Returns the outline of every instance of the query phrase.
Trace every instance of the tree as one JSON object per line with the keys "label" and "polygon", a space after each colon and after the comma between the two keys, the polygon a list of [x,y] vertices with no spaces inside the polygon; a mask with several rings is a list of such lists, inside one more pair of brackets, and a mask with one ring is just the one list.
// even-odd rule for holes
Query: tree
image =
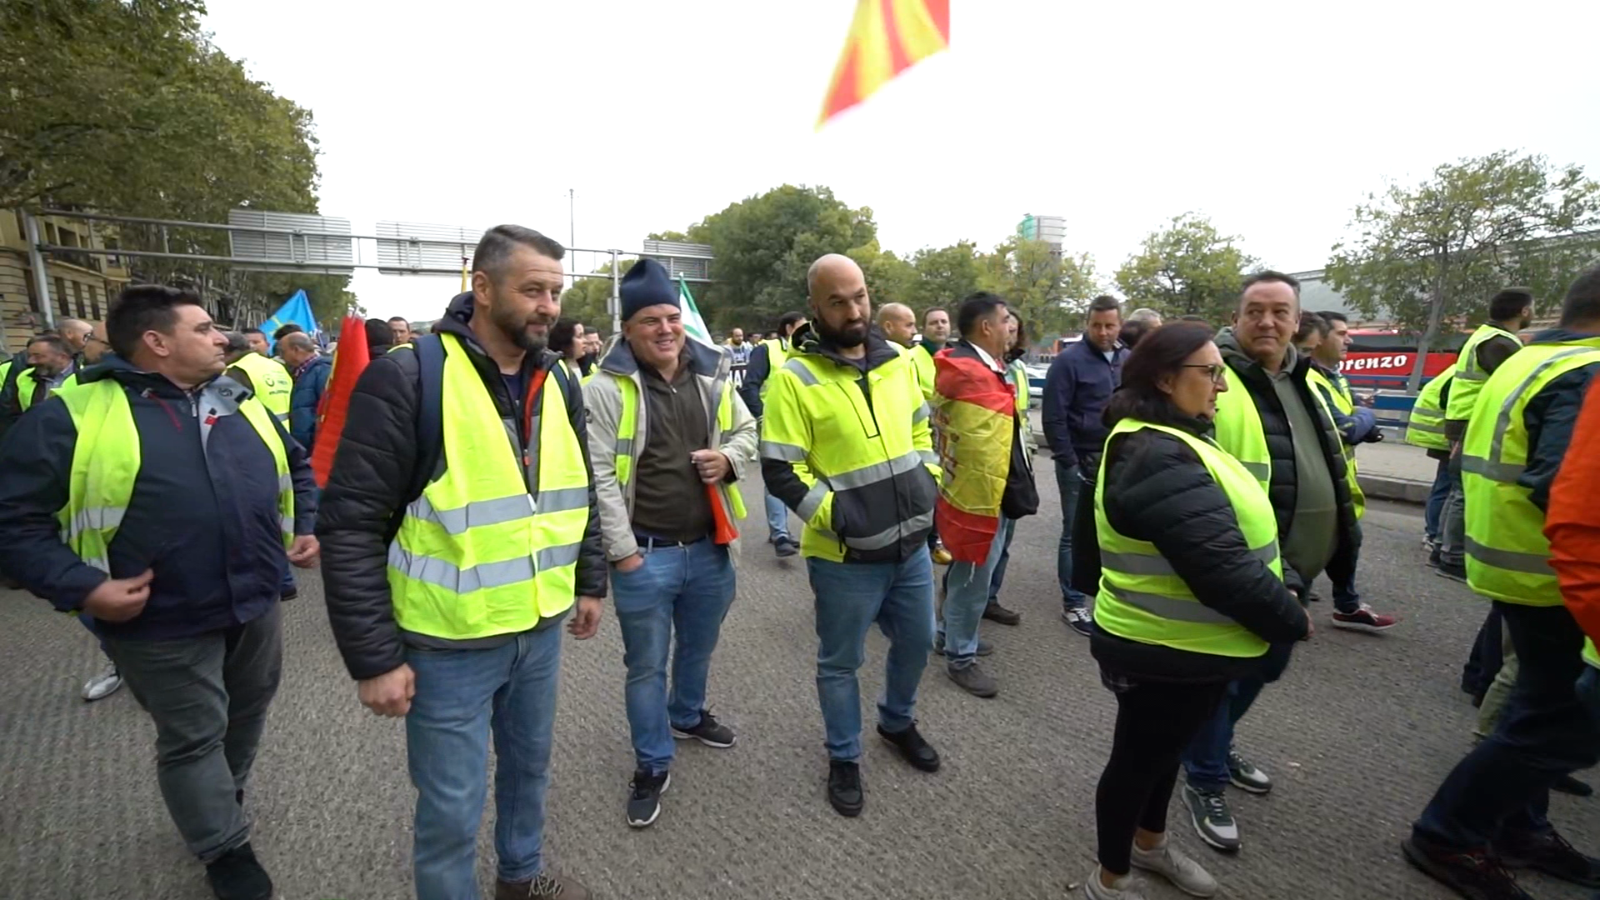
{"label": "tree", "polygon": [[1140,249],[1119,268],[1115,277],[1117,285],[1129,300],[1129,304],[1155,308],[1165,316],[1199,315],[1212,322],[1226,321],[1236,304],[1243,273],[1258,262],[1235,247],[1238,237],[1222,235],[1207,218],[1193,213],[1186,213],[1174,218],[1168,226],[1147,236]]}
{"label": "tree", "polygon": [[1038,337],[1071,329],[1074,317],[1098,291],[1092,259],[1086,253],[1075,256],[1059,254],[1047,242],[1027,239],[1017,235],[996,246],[993,252],[982,258],[983,268],[979,281],[980,288],[1003,296],[1012,310],[1016,311],[1028,334]]}
{"label": "tree", "polygon": [[876,237],[866,245],[851,249],[847,254],[861,266],[873,305],[875,309],[889,303],[913,304],[918,275],[911,263],[899,257],[891,251],[882,251]]}
{"label": "tree", "polygon": [[919,323],[926,309],[937,306],[951,307],[978,290],[984,272],[985,258],[972,241],[961,241],[950,246],[939,248],[923,248],[912,255],[911,262],[918,278],[913,286],[910,304],[918,313]]}
{"label": "tree", "polygon": [[1577,166],[1552,167],[1544,157],[1502,151],[1437,167],[1430,179],[1411,188],[1392,184],[1354,209],[1350,239],[1334,245],[1326,273],[1330,284],[1345,295],[1364,317],[1386,314],[1405,328],[1421,331],[1416,366],[1407,387],[1418,390],[1425,356],[1445,320],[1480,321],[1488,297],[1507,284],[1528,284],[1538,297],[1553,298],[1600,254],[1600,187]]}
{"label": "tree", "polygon": [[[574,279],[574,284],[561,294],[562,316],[582,322],[586,327],[609,332],[611,328],[611,315],[608,310],[608,303],[612,292],[611,263],[607,262],[594,271],[593,277],[579,277]],[[625,259],[619,262],[620,274],[626,274],[637,260]]]}
{"label": "tree", "polygon": [[715,282],[704,296],[700,311],[720,329],[736,324],[766,331],[783,312],[804,308],[807,301],[806,272],[816,258],[828,253],[852,254],[859,262],[875,255],[865,249],[875,245],[876,229],[870,208],[853,209],[838,200],[828,188],[784,185],[760,195],[744,199],[690,227],[687,236],[691,241],[711,244],[714,256],[713,275]]}

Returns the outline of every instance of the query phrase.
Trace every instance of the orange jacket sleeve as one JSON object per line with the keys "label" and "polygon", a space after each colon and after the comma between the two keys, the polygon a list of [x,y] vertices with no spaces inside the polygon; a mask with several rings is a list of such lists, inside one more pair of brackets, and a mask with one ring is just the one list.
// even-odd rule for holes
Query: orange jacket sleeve
{"label": "orange jacket sleeve", "polygon": [[1551,491],[1546,519],[1545,534],[1551,543],[1551,564],[1557,573],[1565,603],[1586,635],[1600,643],[1600,503],[1596,499],[1600,494],[1600,379],[1596,379],[1589,389],[1569,447]]}

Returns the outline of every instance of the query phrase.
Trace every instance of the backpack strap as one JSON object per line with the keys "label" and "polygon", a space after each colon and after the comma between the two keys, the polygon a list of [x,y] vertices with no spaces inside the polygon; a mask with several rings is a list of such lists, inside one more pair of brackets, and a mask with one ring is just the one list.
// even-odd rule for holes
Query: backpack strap
{"label": "backpack strap", "polygon": [[408,503],[419,497],[438,469],[443,453],[443,384],[445,357],[446,353],[440,335],[428,334],[417,338],[413,344],[419,366],[419,413],[417,421],[417,437],[418,457],[408,495]]}

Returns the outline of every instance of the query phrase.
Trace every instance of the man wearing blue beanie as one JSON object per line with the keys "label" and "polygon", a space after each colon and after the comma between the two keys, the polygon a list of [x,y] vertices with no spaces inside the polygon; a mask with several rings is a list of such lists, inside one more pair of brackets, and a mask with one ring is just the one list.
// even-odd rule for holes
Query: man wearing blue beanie
{"label": "man wearing blue beanie", "polygon": [[636,760],[626,811],[627,824],[638,829],[654,824],[660,813],[660,796],[668,789],[675,739],[696,739],[709,747],[732,748],[736,733],[706,710],[706,687],[711,657],[736,589],[730,543],[720,543],[718,519],[736,524],[745,513],[737,483],[756,460],[757,425],[731,382],[732,351],[686,338],[677,288],[661,264],[643,258],[620,279],[622,335],[584,388],[589,443],[606,558],[611,565],[613,597],[625,647],[627,714]]}

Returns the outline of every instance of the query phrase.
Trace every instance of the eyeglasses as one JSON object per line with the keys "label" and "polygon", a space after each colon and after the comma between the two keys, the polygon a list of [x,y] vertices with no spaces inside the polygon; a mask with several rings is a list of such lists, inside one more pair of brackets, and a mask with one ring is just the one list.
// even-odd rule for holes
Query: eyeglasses
{"label": "eyeglasses", "polygon": [[1214,384],[1221,384],[1225,383],[1225,373],[1226,369],[1225,364],[1183,364],[1183,368],[1189,368],[1205,370]]}

